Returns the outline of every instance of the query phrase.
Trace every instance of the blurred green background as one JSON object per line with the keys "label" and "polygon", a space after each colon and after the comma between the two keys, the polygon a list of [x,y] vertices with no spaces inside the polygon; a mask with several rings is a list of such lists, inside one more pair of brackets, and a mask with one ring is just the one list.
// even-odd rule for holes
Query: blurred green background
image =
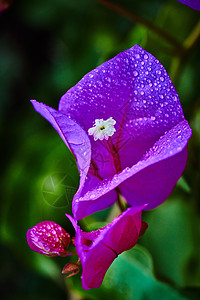
{"label": "blurred green background", "polygon": [[[1,292],[3,299],[21,300],[26,299],[111,299],[134,299],[138,300],[159,299],[200,299],[200,227],[199,223],[200,207],[200,89],[200,69],[199,12],[193,10],[175,0],[137,0],[113,1],[118,8],[105,6],[105,1],[85,0],[38,0],[32,1],[18,0],[13,2],[10,8],[0,13],[0,114],[1,146],[1,214],[0,218],[1,268],[0,276]],[[179,94],[185,115],[193,130],[193,135],[189,143],[189,152],[187,168],[170,197],[164,204],[152,211],[147,212],[142,216],[149,224],[149,228],[137,247],[120,256],[111,267],[101,288],[86,292],[81,289],[80,275],[72,279],[65,280],[61,273],[62,268],[68,260],[64,258],[50,258],[42,256],[30,250],[26,242],[26,231],[36,224],[44,220],[51,220],[60,224],[73,235],[73,230],[64,213],[71,213],[71,202],[78,185],[79,175],[73,158],[60,138],[50,125],[39,115],[34,110],[29,100],[34,98],[56,109],[61,96],[88,72],[103,62],[137,43],[158,58],[167,70]],[[93,227],[102,223],[111,211],[109,209],[87,218],[82,225]],[[158,33],[156,28],[160,28],[172,36],[172,40],[164,38],[162,33]],[[149,21],[144,26],[144,19]],[[154,24],[153,30],[148,27]],[[136,23],[136,16],[140,17]]]}

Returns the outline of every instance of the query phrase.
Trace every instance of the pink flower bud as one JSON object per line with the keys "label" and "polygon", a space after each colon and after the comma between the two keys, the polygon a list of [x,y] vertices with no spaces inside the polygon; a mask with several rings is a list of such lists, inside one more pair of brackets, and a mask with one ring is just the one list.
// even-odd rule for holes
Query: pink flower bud
{"label": "pink flower bud", "polygon": [[70,242],[70,235],[59,225],[51,221],[43,221],[27,231],[27,241],[29,246],[33,251],[49,256],[64,256],[68,255],[67,250],[68,247]]}
{"label": "pink flower bud", "polygon": [[68,277],[66,278],[68,278],[75,275],[79,273],[80,270],[80,266],[76,263],[74,263],[70,262],[72,263],[67,263],[64,267],[62,271],[62,274],[70,274],[66,276]]}

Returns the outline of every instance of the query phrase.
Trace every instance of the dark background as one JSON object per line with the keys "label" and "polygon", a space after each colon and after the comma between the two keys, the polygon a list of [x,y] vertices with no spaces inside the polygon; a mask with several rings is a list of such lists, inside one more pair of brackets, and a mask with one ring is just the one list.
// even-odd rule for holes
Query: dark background
{"label": "dark background", "polygon": [[[26,242],[26,230],[44,220],[53,220],[73,234],[72,229],[64,214],[71,212],[71,200],[78,186],[79,177],[74,160],[59,136],[44,119],[35,112],[29,100],[34,98],[56,109],[61,96],[88,72],[121,51],[138,44],[158,58],[167,70],[179,94],[185,116],[193,130],[193,135],[189,143],[189,152],[187,168],[169,199],[161,206],[151,212],[146,212],[143,217],[149,224],[149,229],[140,243],[147,248],[152,259],[156,278],[177,289],[185,298],[174,298],[170,296],[164,299],[199,299],[200,273],[200,228],[199,224],[200,204],[199,186],[200,180],[200,92],[199,69],[200,71],[199,13],[175,0],[137,0],[112,1],[122,8],[117,12],[100,1],[90,0],[38,0],[32,1],[16,0],[8,9],[0,13],[0,120],[1,142],[1,208],[0,225],[1,261],[0,280],[3,299],[21,300],[26,299],[77,299],[81,297],[85,299],[99,299],[114,294],[106,286],[85,294],[81,292],[79,274],[76,279],[66,281],[60,273],[66,261],[60,258],[50,259],[32,252]],[[158,292],[143,294],[138,291],[135,299],[163,299]],[[109,210],[86,219],[86,224],[103,221]],[[149,28],[149,23],[163,30],[173,37],[171,42],[163,34]],[[124,293],[124,297],[117,295],[120,299],[128,299]],[[144,26],[144,19],[150,22]],[[77,288],[82,295],[77,296]],[[136,22],[136,15],[141,18]]]}

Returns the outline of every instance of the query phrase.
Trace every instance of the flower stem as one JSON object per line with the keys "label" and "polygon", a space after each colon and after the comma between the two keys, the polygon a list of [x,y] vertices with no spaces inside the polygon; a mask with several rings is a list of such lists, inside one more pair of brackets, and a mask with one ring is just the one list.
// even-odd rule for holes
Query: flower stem
{"label": "flower stem", "polygon": [[124,202],[121,195],[120,191],[118,187],[115,188],[115,189],[117,193],[117,203],[121,213],[125,210],[124,203],[122,202]]}
{"label": "flower stem", "polygon": [[132,21],[140,24],[144,26],[154,32],[161,37],[170,43],[174,47],[182,50],[183,49],[183,45],[179,42],[172,36],[165,31],[158,27],[157,26],[146,19],[142,18],[142,17],[135,14],[131,12],[108,0],[97,0],[101,3],[111,9],[119,13]]}

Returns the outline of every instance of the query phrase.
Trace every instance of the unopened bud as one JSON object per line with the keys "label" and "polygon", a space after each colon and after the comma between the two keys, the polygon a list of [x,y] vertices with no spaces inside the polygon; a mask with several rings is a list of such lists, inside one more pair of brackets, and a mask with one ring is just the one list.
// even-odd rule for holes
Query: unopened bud
{"label": "unopened bud", "polygon": [[51,256],[64,256],[68,255],[67,249],[69,245],[70,241],[70,235],[59,225],[51,221],[43,221],[27,231],[27,241],[29,246],[32,250],[44,255]]}
{"label": "unopened bud", "polygon": [[62,274],[69,274],[66,277],[68,278],[75,275],[79,273],[80,269],[80,266],[76,263],[74,263],[70,262],[72,263],[67,263],[64,267],[62,271]]}

